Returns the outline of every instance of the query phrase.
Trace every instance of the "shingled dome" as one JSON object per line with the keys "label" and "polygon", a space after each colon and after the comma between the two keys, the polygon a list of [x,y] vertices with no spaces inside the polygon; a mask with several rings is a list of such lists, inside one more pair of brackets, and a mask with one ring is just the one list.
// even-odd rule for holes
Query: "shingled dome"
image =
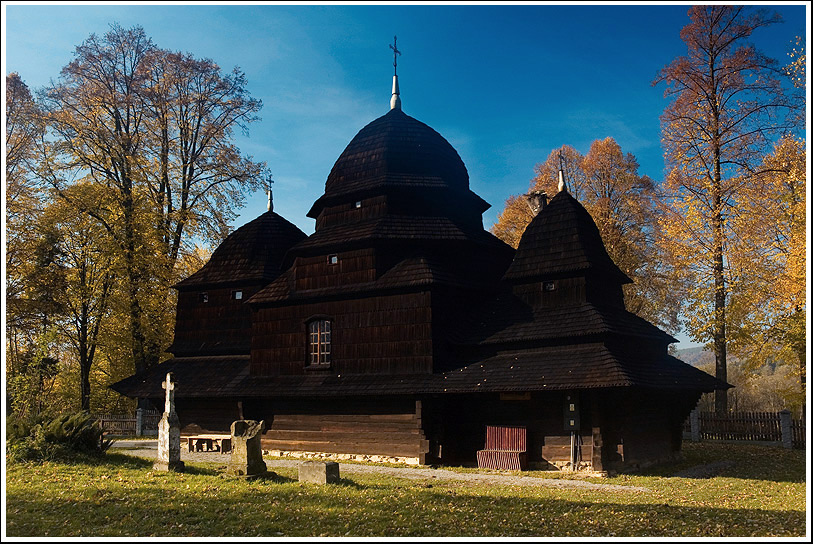
{"label": "shingled dome", "polygon": [[230,283],[267,282],[277,277],[282,270],[284,255],[294,245],[307,237],[300,229],[274,212],[268,211],[231,233],[214,252],[208,262],[198,271],[176,285],[180,289]]}
{"label": "shingled dome", "polygon": [[456,151],[443,136],[427,125],[405,114],[399,109],[392,109],[386,114],[363,127],[347,146],[335,163],[326,181],[324,199],[379,187],[383,185],[411,185],[448,188],[460,191],[469,191],[469,178],[465,165]]}
{"label": "shingled dome", "polygon": [[511,281],[529,280],[588,270],[606,273],[622,283],[632,283],[631,279],[621,271],[608,255],[603,243],[598,229],[589,213],[574,197],[565,190],[559,192],[550,202],[529,224],[520,240],[515,257],[504,278]]}

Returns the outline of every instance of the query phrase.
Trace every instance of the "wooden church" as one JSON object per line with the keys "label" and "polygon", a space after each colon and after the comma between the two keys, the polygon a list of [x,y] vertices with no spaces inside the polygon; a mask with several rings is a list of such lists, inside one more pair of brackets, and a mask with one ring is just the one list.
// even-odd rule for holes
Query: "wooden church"
{"label": "wooden church", "polygon": [[317,222],[310,237],[270,209],[234,232],[215,251],[206,266],[178,284],[177,326],[170,360],[111,386],[128,397],[153,399],[160,405],[163,378],[172,371],[177,382],[176,406],[184,433],[228,433],[232,422],[239,419],[266,420],[263,449],[287,454],[451,464],[480,462],[480,466],[562,468],[601,471],[628,469],[675,459],[680,455],[683,422],[703,393],[731,386],[668,355],[668,345],[677,340],[625,309],[622,286],[631,281],[610,259],[590,214],[563,188],[548,202],[545,195],[535,195],[538,213],[525,231],[516,251],[483,229],[482,214],[490,205],[470,190],[467,169],[455,149],[434,129],[402,112],[396,74],[390,111],[361,129],[338,158],[326,180],[324,192],[307,214]]}

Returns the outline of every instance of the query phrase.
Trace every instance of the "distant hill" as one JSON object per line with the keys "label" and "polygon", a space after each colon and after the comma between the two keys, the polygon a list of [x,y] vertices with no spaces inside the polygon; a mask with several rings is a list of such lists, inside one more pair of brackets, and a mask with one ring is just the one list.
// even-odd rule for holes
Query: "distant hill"
{"label": "distant hill", "polygon": [[[674,355],[686,363],[696,367],[709,364],[713,364],[715,360],[713,351],[711,351],[701,346],[697,347],[676,350]],[[742,362],[739,358],[733,355],[729,354],[727,360],[729,367],[734,364]]]}
{"label": "distant hill", "polygon": [[705,364],[714,362],[714,355],[712,351],[708,350],[701,346],[697,347],[683,349],[679,349],[675,352],[675,356],[686,363],[696,367]]}

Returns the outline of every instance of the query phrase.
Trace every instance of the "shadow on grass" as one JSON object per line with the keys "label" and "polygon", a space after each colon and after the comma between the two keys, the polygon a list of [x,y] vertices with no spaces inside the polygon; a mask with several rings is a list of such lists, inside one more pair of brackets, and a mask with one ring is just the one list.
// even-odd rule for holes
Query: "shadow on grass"
{"label": "shadow on grass", "polygon": [[[91,499],[56,502],[46,497],[13,492],[7,499],[15,514],[7,520],[7,535],[12,536],[85,536],[280,536],[410,536],[691,536],[695,537],[746,536],[804,536],[806,513],[802,510],[777,510],[688,506],[664,504],[626,504],[610,500],[595,502],[575,499],[483,495],[471,493],[448,494],[439,489],[373,489],[344,481],[338,486],[272,486],[244,490],[216,500],[201,500],[178,489],[169,501],[160,489],[137,492],[125,503],[109,498],[102,508]],[[156,516],[157,511],[169,514],[173,525],[168,525],[166,517]]]}
{"label": "shadow on grass", "polygon": [[695,467],[699,469],[697,479],[707,479],[701,467],[712,468],[717,465],[720,470],[711,470],[711,477],[718,477],[795,483],[804,482],[806,477],[806,452],[801,450],[791,450],[761,445],[703,442],[699,443],[684,443],[682,462],[660,465],[625,474],[633,476],[675,477],[679,473]]}

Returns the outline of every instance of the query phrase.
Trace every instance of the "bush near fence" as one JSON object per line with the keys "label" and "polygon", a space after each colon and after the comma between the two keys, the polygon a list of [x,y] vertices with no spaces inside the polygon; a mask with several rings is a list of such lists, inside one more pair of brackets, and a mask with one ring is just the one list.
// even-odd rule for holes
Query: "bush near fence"
{"label": "bush near fence", "polygon": [[[102,429],[106,434],[122,436],[133,436],[138,434],[137,429],[137,419],[136,415],[124,414],[98,414],[94,416],[99,423]],[[158,426],[162,413],[155,410],[144,410],[142,414],[142,429],[141,434],[157,434]]]}
{"label": "bush near fence", "polygon": [[[776,412],[733,412],[722,416],[712,412],[699,412],[698,417],[700,440],[720,440],[743,441],[772,442],[782,442],[782,437],[780,413]],[[794,448],[804,448],[806,443],[805,428],[805,420],[791,418],[792,442]],[[684,434],[686,438],[691,438],[691,415],[684,423]]]}

